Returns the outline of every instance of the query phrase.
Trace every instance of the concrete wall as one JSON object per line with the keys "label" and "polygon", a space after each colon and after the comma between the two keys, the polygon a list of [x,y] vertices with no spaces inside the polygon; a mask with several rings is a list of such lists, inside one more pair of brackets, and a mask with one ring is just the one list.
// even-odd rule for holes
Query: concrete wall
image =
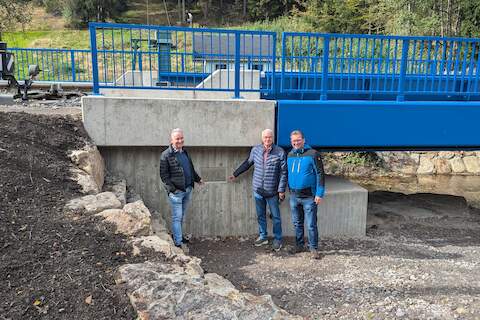
{"label": "concrete wall", "polygon": [[[251,178],[252,170],[242,176],[234,183],[227,182],[227,178],[233,171],[248,155],[250,148],[195,148],[189,148],[190,154],[199,173],[207,183],[202,187],[197,187],[194,191],[192,205],[187,214],[185,225],[185,231],[198,236],[216,235],[220,236],[257,235],[257,223],[254,203],[252,197]],[[166,194],[161,185],[159,174],[159,157],[165,147],[117,147],[115,148],[99,148],[106,161],[107,169],[114,174],[125,177],[129,185],[133,186],[151,209],[158,210],[170,224],[170,210]],[[327,177],[325,202],[319,207],[319,229],[321,237],[338,237],[342,236],[355,237],[365,235],[367,200],[367,191],[360,187],[343,179],[332,177]],[[284,235],[294,235],[287,198],[281,207]]]}
{"label": "concrete wall", "polygon": [[179,127],[184,129],[187,142],[190,146],[222,146],[227,147],[250,146],[259,142],[260,133],[263,128],[274,128],[275,120],[275,102],[260,100],[255,101],[235,100],[198,100],[143,98],[118,98],[98,96],[88,96],[82,98],[83,118],[84,125],[91,138],[99,146],[157,146],[168,145],[170,132],[174,128]]}

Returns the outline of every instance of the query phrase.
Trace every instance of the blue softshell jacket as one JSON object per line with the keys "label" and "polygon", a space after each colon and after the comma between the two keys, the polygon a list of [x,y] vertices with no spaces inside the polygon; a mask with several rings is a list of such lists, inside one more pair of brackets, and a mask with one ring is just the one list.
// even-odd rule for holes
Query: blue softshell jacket
{"label": "blue softshell jacket", "polygon": [[288,185],[291,190],[301,190],[310,188],[312,196],[324,197],[325,188],[325,177],[322,159],[320,153],[309,146],[305,144],[303,149],[293,149],[289,152],[287,160],[288,170]]}

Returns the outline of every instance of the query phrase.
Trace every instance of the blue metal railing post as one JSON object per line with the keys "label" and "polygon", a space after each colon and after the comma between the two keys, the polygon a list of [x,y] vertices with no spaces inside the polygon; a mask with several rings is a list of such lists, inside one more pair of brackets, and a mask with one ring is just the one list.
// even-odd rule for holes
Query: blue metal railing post
{"label": "blue metal railing post", "polygon": [[272,65],[272,86],[270,89],[271,94],[275,94],[275,82],[276,82],[275,78],[276,62],[276,37],[277,37],[276,33],[274,34],[273,35],[273,40]]}
{"label": "blue metal railing post", "polygon": [[76,82],[76,72],[75,67],[76,69],[75,62],[75,57],[74,50],[71,50],[70,53],[71,62],[72,78],[72,82]]}
{"label": "blue metal railing post", "polygon": [[286,39],[285,41],[286,35],[284,31],[282,34],[282,51],[281,60],[282,58],[281,67],[281,72],[280,89],[280,93],[283,93],[284,89],[284,84],[285,70],[285,66],[286,48]]}
{"label": "blue metal railing post", "polygon": [[403,39],[402,48],[402,53],[400,69],[400,74],[398,88],[397,94],[397,98],[396,100],[400,102],[404,101],[405,97],[404,93],[405,89],[405,79],[407,68],[407,63],[409,47],[409,40],[407,39]]}
{"label": "blue metal railing post", "polygon": [[89,24],[90,42],[90,46],[92,58],[92,65],[93,87],[93,93],[94,95],[98,95],[100,94],[99,89],[99,80],[98,69],[97,50],[96,33],[96,29],[95,25],[91,24],[90,26]]}
{"label": "blue metal railing post", "polygon": [[240,34],[237,30],[235,33],[235,62],[234,73],[235,71],[234,78],[235,82],[234,91],[234,98],[236,99],[240,99],[240,47]]}
{"label": "blue metal railing post", "polygon": [[329,44],[330,40],[329,36],[325,36],[324,39],[324,45],[322,73],[322,87],[321,91],[320,100],[327,100],[328,86],[328,80],[329,58]]}

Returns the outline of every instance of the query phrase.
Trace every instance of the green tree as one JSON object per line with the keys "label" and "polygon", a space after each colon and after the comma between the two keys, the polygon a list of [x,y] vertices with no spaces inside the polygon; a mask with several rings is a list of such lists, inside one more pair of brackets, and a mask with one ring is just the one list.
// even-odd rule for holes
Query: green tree
{"label": "green tree", "polygon": [[114,21],[119,17],[120,13],[125,11],[127,8],[127,0],[86,0],[82,1],[74,0],[65,0],[65,6],[64,15],[72,26],[79,27],[84,27],[91,21],[99,21],[104,22],[108,20],[112,20]]}
{"label": "green tree", "polygon": [[295,0],[248,0],[247,6],[247,10],[249,18],[253,20],[271,20],[281,16],[289,13],[292,9],[296,2]]}
{"label": "green tree", "polygon": [[19,24],[24,24],[28,23],[31,19],[31,13],[28,5],[30,1],[24,0],[0,0],[0,41],[1,39],[1,32],[15,28]]}

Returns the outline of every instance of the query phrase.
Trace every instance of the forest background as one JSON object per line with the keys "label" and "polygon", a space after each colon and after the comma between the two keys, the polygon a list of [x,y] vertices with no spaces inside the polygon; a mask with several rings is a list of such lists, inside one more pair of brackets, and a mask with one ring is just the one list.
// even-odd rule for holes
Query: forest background
{"label": "forest background", "polygon": [[89,48],[87,25],[91,21],[150,24],[157,25],[186,25],[184,12],[189,11],[193,14],[194,26],[280,31],[289,31],[399,35],[418,35],[480,37],[480,1],[474,0],[283,0],[142,0],[0,0],[0,30],[4,41],[8,42],[9,47],[45,47],[68,48]]}

